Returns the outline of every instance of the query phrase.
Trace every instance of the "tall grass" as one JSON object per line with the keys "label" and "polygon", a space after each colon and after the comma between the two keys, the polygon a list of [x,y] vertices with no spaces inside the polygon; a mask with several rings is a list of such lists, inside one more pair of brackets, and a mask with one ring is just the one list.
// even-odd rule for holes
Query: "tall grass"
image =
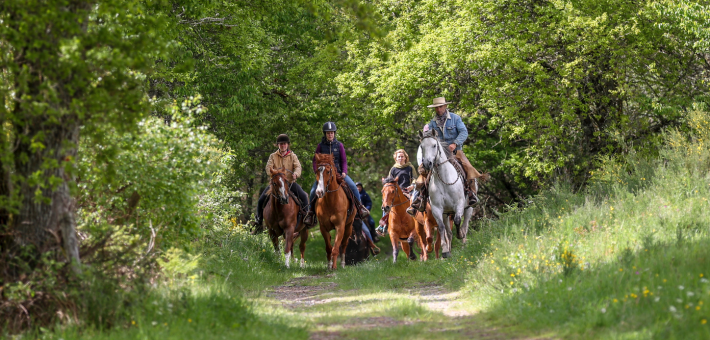
{"label": "tall grass", "polygon": [[483,256],[476,259],[476,267],[468,273],[466,289],[475,301],[497,318],[536,329],[555,328],[568,335],[573,334],[591,337],[624,337],[693,339],[710,338],[710,306],[710,285],[707,277],[710,273],[709,203],[710,193],[710,120],[707,113],[696,109],[689,115],[690,135],[672,131],[666,134],[667,142],[658,159],[650,161],[636,158],[633,154],[621,159],[604,159],[586,192],[574,193],[562,184],[536,197],[524,210],[508,212],[499,221],[489,221],[479,232],[471,234],[469,239],[473,247],[485,249]]}

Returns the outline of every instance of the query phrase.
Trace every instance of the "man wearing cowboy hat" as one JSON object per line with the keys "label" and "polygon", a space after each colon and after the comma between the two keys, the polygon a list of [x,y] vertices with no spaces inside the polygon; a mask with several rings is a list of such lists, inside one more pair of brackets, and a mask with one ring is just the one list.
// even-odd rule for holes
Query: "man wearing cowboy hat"
{"label": "man wearing cowboy hat", "polygon": [[[289,183],[290,191],[298,197],[301,203],[301,209],[305,209],[304,205],[308,203],[308,196],[296,181],[301,176],[302,168],[297,156],[290,149],[290,139],[288,135],[284,134],[280,134],[277,138],[277,144],[279,149],[270,155],[265,168],[266,173],[269,174],[271,169],[280,170],[286,170],[286,178]],[[257,204],[257,210],[255,214],[255,219],[254,223],[257,227],[252,231],[252,235],[263,231],[263,210],[268,197],[267,193],[269,186],[262,192]]]}
{"label": "man wearing cowboy hat", "polygon": [[462,151],[463,144],[467,138],[468,132],[466,127],[459,116],[449,111],[447,105],[451,102],[446,102],[445,97],[438,97],[433,100],[433,104],[426,107],[434,108],[436,115],[429,124],[429,129],[437,132],[437,138],[448,145],[449,150],[453,152],[458,160],[460,160],[467,175],[467,184],[469,195],[469,204],[477,203],[474,195],[469,194],[475,192],[475,188],[474,179],[482,176],[470,163]]}

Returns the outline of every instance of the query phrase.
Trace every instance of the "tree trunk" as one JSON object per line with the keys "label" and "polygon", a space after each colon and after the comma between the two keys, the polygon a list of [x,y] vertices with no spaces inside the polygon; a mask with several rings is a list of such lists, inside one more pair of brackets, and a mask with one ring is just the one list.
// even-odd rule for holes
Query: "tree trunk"
{"label": "tree trunk", "polygon": [[[75,271],[79,271],[80,262],[76,232],[75,202],[70,193],[68,183],[74,179],[65,172],[65,162],[76,155],[79,138],[79,127],[77,123],[66,122],[61,125],[44,126],[36,123],[29,127],[31,137],[41,132],[46,137],[42,141],[44,148],[38,151],[27,139],[21,141],[15,151],[15,166],[16,174],[30,180],[34,174],[42,174],[40,181],[24,180],[18,188],[21,200],[18,212],[13,217],[10,230],[16,245],[23,246],[34,246],[37,253],[43,253],[53,250],[60,250],[68,262],[72,262]],[[31,131],[35,127],[39,127],[42,131]]]}

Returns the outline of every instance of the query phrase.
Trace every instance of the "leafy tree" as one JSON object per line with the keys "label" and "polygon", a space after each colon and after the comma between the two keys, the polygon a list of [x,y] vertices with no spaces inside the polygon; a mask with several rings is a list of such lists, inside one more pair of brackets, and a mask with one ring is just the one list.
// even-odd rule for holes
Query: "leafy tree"
{"label": "leafy tree", "polygon": [[[159,29],[167,24],[160,15],[145,15],[151,3],[142,1],[115,1],[111,0],[83,1],[66,0],[28,1],[8,0],[0,3],[0,66],[3,71],[0,86],[0,97],[4,99],[0,109],[0,124],[3,130],[0,136],[0,223],[4,256],[19,253],[19,248],[33,248],[25,258],[31,263],[42,253],[59,249],[67,260],[80,261],[75,230],[75,203],[70,192],[76,172],[75,159],[80,135],[94,142],[104,141],[107,129],[123,132],[133,129],[137,120],[147,113],[150,105],[145,94],[145,76],[151,72],[154,59],[163,56],[167,46]],[[11,266],[4,271],[4,276],[13,277],[15,268]]]}
{"label": "leafy tree", "polygon": [[[343,43],[349,60],[335,80],[345,105],[359,116],[352,119],[369,119],[359,138],[361,146],[378,145],[371,140],[390,140],[395,136],[405,141],[433,114],[425,106],[434,97],[444,95],[455,103],[454,111],[462,115],[471,133],[465,149],[474,165],[493,172],[498,185],[496,189],[514,198],[555,178],[568,178],[578,185],[584,183],[597,155],[625,151],[621,140],[641,149],[655,145],[660,131],[666,127],[682,124],[682,113],[693,101],[706,100],[708,63],[695,42],[699,40],[674,17],[661,17],[651,4],[642,2],[594,1],[453,1],[378,1],[375,5],[390,32],[381,43],[363,35]],[[658,27],[662,19],[670,24]]]}

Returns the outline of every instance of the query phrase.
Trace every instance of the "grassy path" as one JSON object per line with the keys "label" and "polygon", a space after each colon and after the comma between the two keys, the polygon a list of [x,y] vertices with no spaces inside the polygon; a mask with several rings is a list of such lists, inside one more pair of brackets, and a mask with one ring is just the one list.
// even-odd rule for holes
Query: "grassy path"
{"label": "grassy path", "polygon": [[[520,328],[497,326],[474,308],[475,304],[468,300],[461,291],[444,285],[432,276],[417,276],[416,272],[441,265],[434,260],[428,263],[408,262],[400,253],[400,261],[405,263],[391,264],[391,247],[388,239],[384,238],[379,244],[383,251],[376,259],[371,259],[365,263],[331,272],[325,272],[325,261],[312,261],[308,267],[321,267],[324,271],[293,278],[280,285],[269,287],[265,293],[253,298],[262,311],[279,314],[307,329],[311,339],[430,339],[551,339],[546,336],[532,336]],[[324,257],[322,239],[319,235],[315,236],[308,246],[310,251]],[[372,269],[390,276],[372,277],[368,274]],[[387,281],[381,284],[367,279],[369,275],[375,281]],[[316,254],[310,254],[312,260]]]}

